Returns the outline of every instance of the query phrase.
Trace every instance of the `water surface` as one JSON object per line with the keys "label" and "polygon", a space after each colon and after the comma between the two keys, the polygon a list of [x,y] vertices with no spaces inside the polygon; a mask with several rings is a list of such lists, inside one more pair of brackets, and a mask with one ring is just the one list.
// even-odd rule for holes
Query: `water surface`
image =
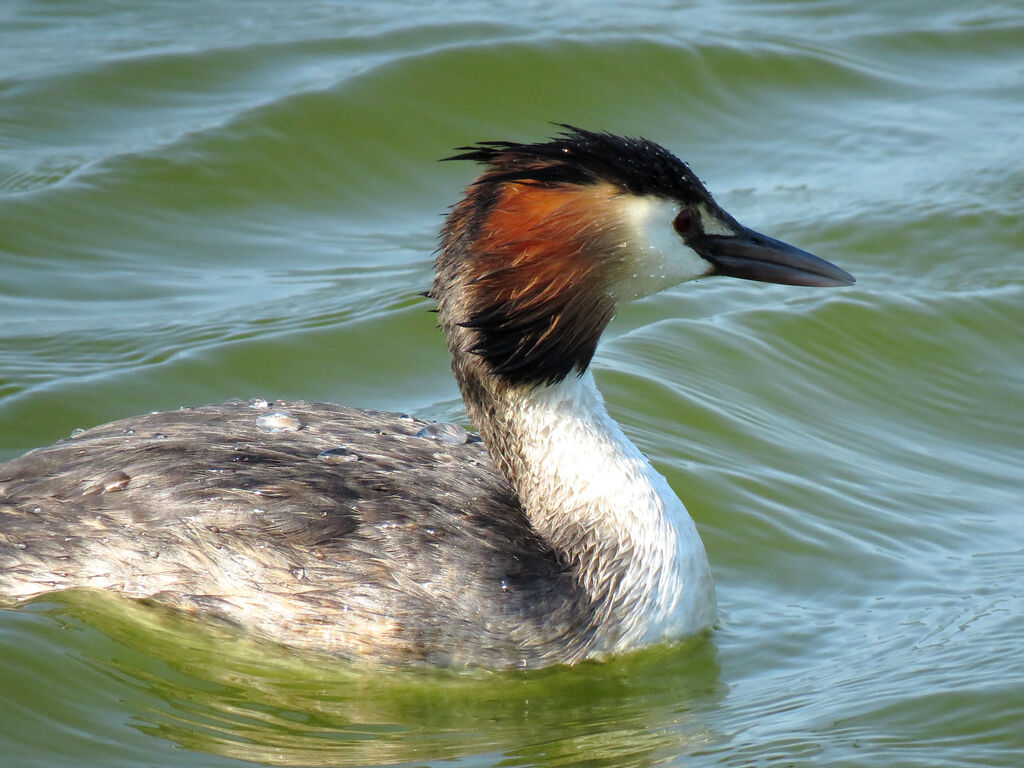
{"label": "water surface", "polygon": [[229,632],[103,596],[66,594],[0,613],[0,745],[10,766],[219,766],[275,765],[642,766],[662,765],[1019,766],[1024,760],[1024,255],[1024,13],[1016,2],[691,2],[608,3],[208,2],[198,4],[15,0],[0,7],[0,460],[118,416],[240,397],[319,399],[465,421],[426,299],[439,218],[474,173],[466,164],[436,163],[455,146],[486,139],[540,140],[560,121],[654,138],[687,159],[723,205],[746,224],[816,252],[856,274],[857,286],[830,292],[714,279],[680,287],[622,310],[596,356],[595,373],[613,413],[686,501],[707,545],[718,587],[721,620],[710,637],[594,665],[529,673],[369,672],[252,643]]}

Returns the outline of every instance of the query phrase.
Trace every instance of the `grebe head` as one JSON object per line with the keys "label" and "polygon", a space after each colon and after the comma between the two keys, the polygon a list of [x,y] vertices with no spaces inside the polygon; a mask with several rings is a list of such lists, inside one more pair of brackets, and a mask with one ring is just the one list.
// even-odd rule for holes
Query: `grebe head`
{"label": "grebe head", "polygon": [[620,301],[628,301],[702,276],[719,275],[804,286],[841,286],[855,282],[847,272],[811,254],[742,226],[719,206],[689,167],[661,146],[647,140],[621,137],[562,125],[567,131],[544,143],[482,142],[448,159],[478,160],[487,167],[451,212],[445,224],[431,296],[438,300],[441,322],[456,360],[468,354],[478,359],[487,373],[510,385],[552,384],[587,368],[601,334]]}

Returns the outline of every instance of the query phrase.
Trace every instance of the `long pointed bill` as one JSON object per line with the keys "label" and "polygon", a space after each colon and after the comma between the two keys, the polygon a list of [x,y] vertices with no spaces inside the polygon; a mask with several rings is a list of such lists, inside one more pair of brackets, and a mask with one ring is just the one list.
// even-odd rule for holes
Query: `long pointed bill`
{"label": "long pointed bill", "polygon": [[829,262],[788,244],[743,227],[735,236],[713,235],[702,235],[690,241],[690,245],[703,257],[715,266],[715,274],[759,281],[802,286],[823,287],[845,286],[855,283],[855,278],[844,270]]}

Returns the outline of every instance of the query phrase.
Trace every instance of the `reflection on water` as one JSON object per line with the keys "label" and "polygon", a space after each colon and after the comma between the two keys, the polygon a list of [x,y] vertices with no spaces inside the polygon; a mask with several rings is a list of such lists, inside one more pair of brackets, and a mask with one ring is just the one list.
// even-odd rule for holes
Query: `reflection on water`
{"label": "reflection on water", "polygon": [[501,753],[508,764],[560,765],[584,755],[596,765],[643,765],[695,751],[716,740],[693,705],[705,708],[724,692],[713,646],[705,637],[674,647],[656,649],[609,662],[531,672],[444,671],[424,668],[366,669],[249,640],[236,633],[157,606],[143,605],[104,593],[81,590],[56,595],[32,607],[62,621],[87,627],[91,634],[84,662],[118,686],[137,690],[147,704],[133,712],[131,727],[191,750],[270,765],[293,766],[375,765],[458,758],[474,754]]}

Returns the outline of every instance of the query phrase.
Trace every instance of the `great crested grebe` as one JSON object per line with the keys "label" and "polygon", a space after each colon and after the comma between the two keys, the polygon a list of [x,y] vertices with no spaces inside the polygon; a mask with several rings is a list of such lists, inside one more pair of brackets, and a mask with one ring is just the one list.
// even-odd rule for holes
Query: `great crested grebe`
{"label": "great crested grebe", "polygon": [[745,228],[719,207],[689,167],[656,143],[564,126],[565,132],[542,143],[483,142],[449,159],[475,160],[486,166],[444,223],[431,291],[468,415],[482,436],[396,414],[309,403],[228,403],[129,418],[88,430],[0,466],[0,595],[12,602],[67,588],[96,587],[218,618],[276,642],[365,660],[507,667],[570,663],[693,633],[714,623],[715,595],[707,558],[693,521],[667,483],[609,416],[587,366],[617,305],[702,276],[720,275],[805,286],[841,286],[855,282],[844,270],[803,251]]}

